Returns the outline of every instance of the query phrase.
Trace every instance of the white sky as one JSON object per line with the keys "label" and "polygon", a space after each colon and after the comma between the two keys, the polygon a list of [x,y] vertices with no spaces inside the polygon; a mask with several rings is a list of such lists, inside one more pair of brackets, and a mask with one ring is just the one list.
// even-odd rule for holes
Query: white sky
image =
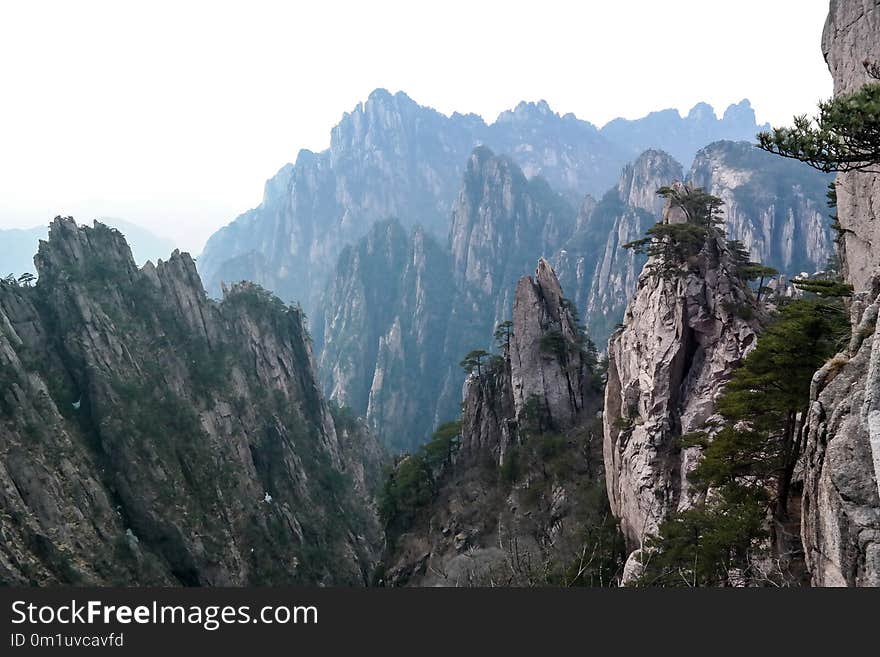
{"label": "white sky", "polygon": [[683,112],[702,99],[720,111],[747,96],[762,122],[786,123],[794,113],[812,112],[817,100],[831,94],[831,82],[818,45],[829,0],[750,0],[484,1],[394,2],[385,0],[285,2],[176,2],[3,0],[0,6],[0,227],[29,226],[46,222],[57,214],[73,214],[80,222],[102,215],[123,217],[168,236],[195,253],[214,230],[261,201],[263,182],[302,148],[325,149],[333,125],[376,87],[404,91],[416,101],[444,111],[476,112],[489,121],[519,101],[546,99],[557,113],[571,112],[600,126],[617,115],[633,118],[671,106]]}

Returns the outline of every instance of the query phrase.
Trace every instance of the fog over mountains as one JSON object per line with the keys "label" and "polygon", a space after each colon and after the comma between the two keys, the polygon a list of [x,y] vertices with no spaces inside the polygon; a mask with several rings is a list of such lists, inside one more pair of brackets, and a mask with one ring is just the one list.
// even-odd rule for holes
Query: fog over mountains
{"label": "fog over mountains", "polygon": [[489,125],[474,114],[447,116],[415,102],[403,92],[393,94],[378,88],[332,129],[330,149],[317,153],[301,150],[294,163],[285,165],[266,184],[262,203],[210,237],[198,264],[210,293],[218,294],[221,282],[246,278],[258,282],[289,301],[298,300],[309,313],[316,308],[318,292],[344,246],[364,235],[373,222],[396,216],[405,227],[420,225],[442,240],[448,236],[451,206],[458,192],[468,156],[480,144],[511,157],[529,178],[540,174],[552,188],[577,205],[586,193],[599,196],[615,183],[622,167],[648,148],[660,148],[674,155],[687,167],[699,147],[719,139],[752,139],[759,129],[748,101],[730,107],[719,120],[707,105],[698,105],[684,118],[675,109],[652,114],[638,121],[617,120],[601,129],[570,114],[558,115],[545,102],[521,103]]}

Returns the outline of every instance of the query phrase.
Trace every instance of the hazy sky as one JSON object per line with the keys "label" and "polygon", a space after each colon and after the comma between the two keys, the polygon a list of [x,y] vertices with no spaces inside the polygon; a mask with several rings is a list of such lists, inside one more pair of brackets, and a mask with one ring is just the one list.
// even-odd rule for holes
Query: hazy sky
{"label": "hazy sky", "polygon": [[319,2],[172,2],[4,1],[0,5],[0,228],[41,224],[57,214],[72,214],[81,222],[101,215],[124,217],[175,239],[180,245],[198,253],[209,234],[261,200],[263,182],[302,148],[320,150],[328,146],[330,128],[376,87],[404,91],[418,102],[444,111],[476,112],[489,121],[521,100],[546,99],[557,113],[570,112],[599,125],[617,116],[636,118],[652,110],[674,107],[684,112],[703,99],[719,111],[748,96],[761,121],[788,122],[794,113],[812,112],[817,100],[831,94],[831,82],[818,45],[829,0],[660,0],[488,2],[483,0]]}

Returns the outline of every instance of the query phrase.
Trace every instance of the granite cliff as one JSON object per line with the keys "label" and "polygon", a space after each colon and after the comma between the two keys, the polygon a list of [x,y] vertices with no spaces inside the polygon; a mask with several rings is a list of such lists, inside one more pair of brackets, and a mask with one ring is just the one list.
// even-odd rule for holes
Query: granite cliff
{"label": "granite cliff", "polygon": [[[880,175],[867,172],[839,173],[835,183],[838,221],[843,229],[840,254],[846,278],[856,290],[850,305],[853,334],[848,347],[817,372],[813,380],[807,435],[803,504],[802,535],[807,563],[815,586],[880,586],[880,426],[878,422],[878,381],[880,377],[880,341],[877,337],[877,312],[880,305],[880,285],[878,277],[878,209],[880,205]],[[880,61],[880,3],[875,0],[832,1],[822,40],[822,50],[834,80],[835,94],[849,94],[870,81],[862,62]]]}
{"label": "granite cliff", "polygon": [[98,223],[92,228],[77,226],[72,219],[56,218],[35,259],[39,278],[35,286],[0,284],[0,536],[0,581],[8,584],[239,585],[312,583],[361,584],[367,582],[381,542],[371,498],[382,456],[374,439],[358,422],[329,408],[320,394],[302,314],[251,284],[236,285],[217,303],[206,298],[192,258],[175,251],[168,260],[136,267],[122,233]]}

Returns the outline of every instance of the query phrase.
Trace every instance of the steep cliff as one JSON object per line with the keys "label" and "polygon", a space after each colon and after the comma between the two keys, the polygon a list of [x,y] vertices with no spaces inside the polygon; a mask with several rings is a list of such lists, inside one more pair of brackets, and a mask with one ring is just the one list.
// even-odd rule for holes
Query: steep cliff
{"label": "steep cliff", "polygon": [[[880,426],[877,422],[880,342],[877,337],[877,310],[880,305],[880,285],[877,278],[878,210],[880,206],[880,177],[875,173],[853,172],[838,175],[836,182],[838,220],[844,229],[841,256],[846,276],[857,292],[851,303],[853,337],[847,348],[816,373],[812,387],[812,403],[807,423],[802,533],[807,562],[815,586],[880,586]],[[880,4],[875,0],[832,1],[822,40],[822,48],[834,80],[835,94],[853,92],[869,80],[862,62],[880,60]]]}
{"label": "steep cliff", "polygon": [[608,343],[608,370],[604,411],[604,460],[609,499],[614,514],[618,517],[630,551],[641,547],[646,536],[653,534],[669,512],[688,508],[691,502],[686,477],[699,455],[698,448],[682,449],[679,440],[682,435],[699,429],[714,413],[714,401],[732,372],[756,341],[758,325],[753,296],[742,279],[722,237],[712,236],[697,255],[682,266],[679,274],[671,277],[659,276],[646,266],[639,279],[638,288],[626,312],[622,326],[613,333]]}
{"label": "steep cliff", "polygon": [[563,285],[574,292],[573,298],[578,307],[585,308],[585,321],[593,338],[600,344],[605,344],[609,335],[622,318],[627,303],[634,292],[645,258],[629,250],[622,249],[623,245],[639,237],[655,222],[664,202],[656,193],[657,189],[674,181],[682,179],[682,166],[662,151],[648,150],[624,168],[616,186],[607,192],[597,204],[593,205],[585,219],[578,219],[578,229],[554,257]]}
{"label": "steep cliff", "polygon": [[501,321],[507,316],[512,305],[510,290],[535,257],[554,252],[573,229],[576,215],[570,205],[541,178],[527,179],[520,168],[507,156],[496,156],[487,147],[479,147],[471,154],[463,180],[463,187],[453,208],[449,240],[455,282],[460,289],[466,289],[482,297],[482,302],[494,308],[494,320]]}
{"label": "steep cliff", "polygon": [[[700,187],[724,200],[723,215],[728,236],[744,243],[755,261],[774,267],[789,277],[824,270],[834,245],[825,199],[826,186],[831,178],[800,163],[775,157],[744,142],[721,141],[710,144],[697,152],[686,180],[695,187]],[[574,300],[585,309],[585,320],[596,341],[603,342],[620,321],[627,303],[632,298],[645,258],[620,247],[641,236],[658,218],[662,200],[655,195],[658,188],[684,178],[679,164],[664,152],[649,150],[623,169],[618,185],[603,196],[599,203],[578,218],[578,228],[553,258],[563,284],[572,291]]]}
{"label": "steep cliff", "polygon": [[191,257],[175,252],[168,261],[137,268],[122,234],[105,226],[78,227],[72,219],[57,218],[36,258],[39,281],[35,287],[0,286],[0,535],[0,581],[11,584],[51,583],[228,585],[302,583],[364,583],[372,568],[378,543],[377,526],[369,500],[381,459],[373,438],[352,420],[332,415],[316,383],[309,342],[302,315],[250,284],[233,287],[220,304],[206,298]]}
{"label": "steep cliff", "polygon": [[[421,467],[430,496],[413,509],[387,504],[395,512],[385,517],[390,549],[385,561],[384,582],[393,585],[437,585],[441,586],[575,584],[612,585],[622,565],[621,543],[602,491],[599,423],[594,420],[600,397],[594,358],[580,330],[573,307],[564,297],[552,267],[542,258],[533,277],[522,277],[516,288],[510,337],[502,341],[501,352],[473,371],[466,383],[459,432],[450,447],[441,442],[431,443],[423,454],[408,457],[399,464],[397,476],[410,483],[413,466]],[[409,489],[399,490],[393,475],[384,498],[412,499]],[[438,445],[450,453],[438,464]]]}
{"label": "steep cliff", "polygon": [[370,425],[377,428],[394,451],[409,449],[425,441],[436,424],[457,415],[463,374],[457,364],[466,345],[467,326],[454,320],[452,306],[455,289],[448,255],[424,229],[417,227],[410,234],[396,221],[376,223],[368,235],[355,245],[344,250],[323,304],[324,344],[319,365],[327,396],[366,417]]}
{"label": "steep cliff", "polygon": [[721,141],[708,145],[697,153],[688,178],[690,183],[722,199],[725,229],[730,238],[740,241],[749,249],[752,259],[793,277],[804,271],[809,273],[824,270],[834,245],[826,198],[827,187],[832,178],[802,163],[777,157],[744,142]]}
{"label": "steep cliff", "polygon": [[[822,51],[833,78],[835,95],[854,92],[870,79],[862,62],[880,62],[880,4],[875,0],[832,0],[822,36]],[[841,259],[847,278],[857,290],[869,289],[872,275],[880,258],[880,206],[880,175],[875,173],[853,172],[838,175],[835,184],[839,220],[843,230],[841,252]]]}

